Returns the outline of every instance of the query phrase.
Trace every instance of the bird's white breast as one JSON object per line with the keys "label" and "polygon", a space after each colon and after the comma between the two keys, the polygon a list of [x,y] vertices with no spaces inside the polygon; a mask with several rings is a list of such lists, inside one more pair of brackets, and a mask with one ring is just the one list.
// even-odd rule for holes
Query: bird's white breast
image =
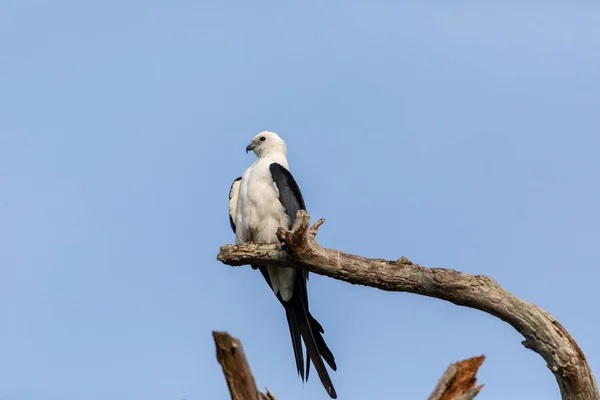
{"label": "bird's white breast", "polygon": [[[236,228],[236,243],[252,242],[257,243],[278,243],[276,232],[279,227],[289,228],[290,221],[279,199],[279,194],[271,174],[269,167],[271,163],[277,162],[288,169],[287,161],[284,156],[282,160],[264,157],[258,160],[244,172],[241,182],[235,220]],[[292,296],[295,270],[288,268],[268,267],[272,288],[275,294],[280,293],[283,300],[288,301]]]}
{"label": "bird's white breast", "polygon": [[276,186],[273,182],[269,166],[274,160],[267,158],[261,158],[245,171],[241,183],[236,216],[236,226],[241,226],[240,235],[236,235],[236,240],[240,243],[244,242],[267,243],[277,243],[276,232],[279,227],[288,227],[289,219],[279,199],[279,195]]}

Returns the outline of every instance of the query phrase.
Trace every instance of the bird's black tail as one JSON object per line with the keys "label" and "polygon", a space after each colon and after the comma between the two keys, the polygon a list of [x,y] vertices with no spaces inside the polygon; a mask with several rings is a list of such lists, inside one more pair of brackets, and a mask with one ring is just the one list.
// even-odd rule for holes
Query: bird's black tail
{"label": "bird's black tail", "polygon": [[[297,370],[302,379],[308,380],[310,368],[311,360],[323,385],[330,397],[334,399],[338,397],[323,361],[324,359],[334,372],[337,369],[334,357],[331,351],[326,344],[322,335],[324,331],[322,327],[319,323],[310,313],[308,309],[306,290],[305,285],[295,285],[294,293],[291,299],[286,302],[282,302],[285,308],[296,361]],[[306,349],[306,376],[304,373],[304,365],[303,354],[301,344],[301,339],[303,339]]]}
{"label": "bird's black tail", "polygon": [[[306,273],[295,273],[293,295],[288,301],[283,301],[278,293],[277,297],[285,309],[293,347],[297,370],[303,381],[308,379],[311,360],[324,387],[331,398],[336,399],[337,395],[324,363],[324,359],[334,372],[337,368],[334,357],[323,338],[324,330],[320,324],[310,313],[308,307],[308,300],[306,288]],[[255,268],[259,268],[270,287],[271,285],[266,266],[251,266]],[[306,373],[304,366],[304,360],[302,348],[302,340],[306,348]]]}

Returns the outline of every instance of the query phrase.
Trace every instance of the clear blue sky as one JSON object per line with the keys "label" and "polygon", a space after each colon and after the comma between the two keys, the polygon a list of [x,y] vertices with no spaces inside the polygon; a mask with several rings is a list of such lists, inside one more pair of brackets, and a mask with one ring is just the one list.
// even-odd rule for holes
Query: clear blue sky
{"label": "clear blue sky", "polygon": [[[318,236],[322,245],[367,256],[395,259],[403,255],[425,266],[448,267],[495,277],[506,289],[549,310],[575,336],[596,373],[600,373],[599,313],[600,215],[600,6],[596,1],[454,2],[382,1],[280,2],[128,0],[103,2],[4,0],[0,5],[0,398],[4,400],[126,399],[171,400],[227,399],[227,388],[216,360],[210,330],[227,330],[242,340],[259,386],[268,385],[281,400],[327,399],[315,375],[303,386],[296,374],[284,312],[256,270],[226,267],[215,260],[220,245],[234,242],[226,213],[229,185],[255,158],[243,150],[253,136],[263,129],[276,131],[287,141],[291,168],[302,189],[311,215],[328,219]],[[488,357],[479,375],[487,399],[559,399],[557,384],[540,357],[520,344],[522,337],[509,326],[481,312],[414,295],[382,292],[314,276],[309,285],[312,311],[321,322],[340,369],[332,375],[340,399],[425,399],[448,363],[483,353]]]}

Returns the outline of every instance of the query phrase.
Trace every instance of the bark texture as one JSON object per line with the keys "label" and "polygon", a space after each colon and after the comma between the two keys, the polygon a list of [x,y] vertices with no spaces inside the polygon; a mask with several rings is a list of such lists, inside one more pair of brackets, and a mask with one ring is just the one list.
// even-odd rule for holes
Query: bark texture
{"label": "bark texture", "polygon": [[263,394],[257,389],[255,381],[245,356],[240,340],[231,336],[226,332],[221,332],[213,331],[213,336],[215,344],[217,359],[222,368],[230,393],[232,400],[276,400],[275,396],[267,389],[267,394]]}
{"label": "bark texture", "polygon": [[508,323],[524,336],[523,345],[541,355],[554,375],[564,400],[600,400],[597,384],[583,353],[575,341],[562,325],[546,311],[513,295],[500,287],[494,279],[480,275],[471,275],[450,269],[422,267],[403,257],[395,261],[380,259],[371,259],[331,249],[324,249],[316,242],[315,237],[318,227],[309,228],[310,217],[307,212],[300,210],[293,228],[289,231],[280,228],[277,235],[282,245],[264,245],[250,244],[221,246],[217,259],[231,266],[253,264],[294,267],[354,284],[369,286],[388,291],[408,292],[440,299],[486,312]]}

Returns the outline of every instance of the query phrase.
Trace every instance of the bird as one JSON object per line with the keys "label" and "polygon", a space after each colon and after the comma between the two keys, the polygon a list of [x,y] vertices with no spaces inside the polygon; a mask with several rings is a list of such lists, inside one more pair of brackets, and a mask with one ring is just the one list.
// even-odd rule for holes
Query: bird
{"label": "bird", "polygon": [[[303,197],[296,181],[289,170],[286,145],[278,134],[268,131],[264,131],[257,134],[246,148],[246,153],[252,151],[258,159],[239,177],[232,182],[229,193],[229,221],[235,236],[235,243],[240,244],[249,242],[263,244],[279,243],[276,234],[278,227],[290,229],[295,221],[297,212],[306,209]],[[258,269],[285,310],[294,353],[297,371],[303,382],[308,380],[311,361],[315,368],[322,384],[330,397],[336,400],[337,394],[323,360],[333,371],[337,370],[334,356],[322,337],[324,330],[321,325],[310,313],[307,292],[308,271],[284,267],[275,267],[259,265],[250,265],[254,269]],[[306,369],[304,365],[302,341],[306,349]]]}

